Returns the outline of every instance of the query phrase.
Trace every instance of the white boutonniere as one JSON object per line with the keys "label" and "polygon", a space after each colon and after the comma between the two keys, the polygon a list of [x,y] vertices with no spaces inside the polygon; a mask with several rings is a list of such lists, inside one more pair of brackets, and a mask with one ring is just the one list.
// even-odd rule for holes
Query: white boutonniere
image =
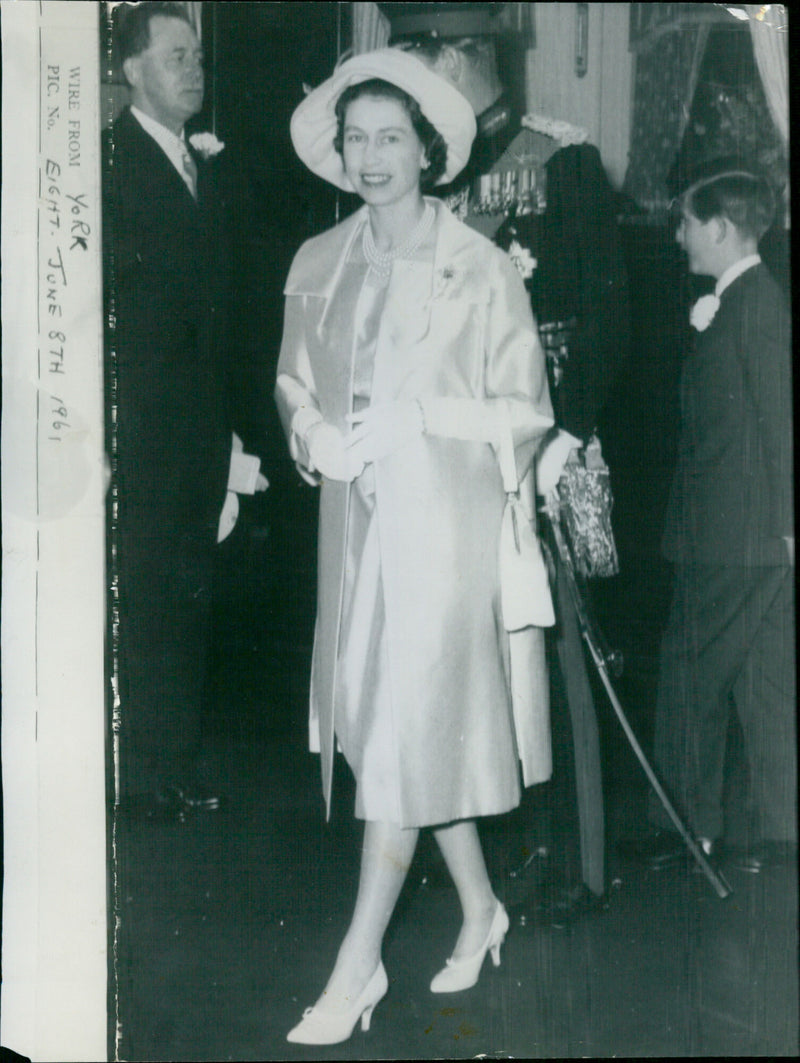
{"label": "white boutonniere", "polygon": [[705,331],[709,326],[713,320],[720,306],[720,300],[715,294],[709,294],[699,298],[692,308],[690,315],[690,324],[699,332]]}
{"label": "white boutonniere", "polygon": [[529,279],[538,265],[537,259],[533,257],[529,249],[525,248],[517,241],[513,240],[508,249],[508,254],[523,280]]}
{"label": "white boutonniere", "polygon": [[219,154],[226,145],[211,132],[200,132],[194,134],[189,137],[189,142],[202,159],[208,160]]}

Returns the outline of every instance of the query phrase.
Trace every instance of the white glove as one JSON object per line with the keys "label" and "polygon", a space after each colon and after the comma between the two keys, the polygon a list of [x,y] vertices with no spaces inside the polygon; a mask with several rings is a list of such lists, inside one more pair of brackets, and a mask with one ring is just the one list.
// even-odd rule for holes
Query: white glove
{"label": "white glove", "polygon": [[350,482],[363,471],[364,462],[359,460],[358,456],[348,450],[346,439],[336,427],[325,421],[318,421],[309,428],[305,440],[309,458],[311,471],[318,471],[325,479]]}
{"label": "white glove", "polygon": [[369,407],[358,413],[349,415],[347,421],[356,426],[348,438],[347,446],[349,451],[362,465],[380,460],[399,449],[424,431],[423,413],[419,403],[412,400],[401,400]]}
{"label": "white glove", "polygon": [[536,487],[537,493],[543,496],[548,496],[555,490],[568,459],[573,450],[581,446],[580,440],[563,430],[558,430],[557,434],[544,446],[536,461]]}

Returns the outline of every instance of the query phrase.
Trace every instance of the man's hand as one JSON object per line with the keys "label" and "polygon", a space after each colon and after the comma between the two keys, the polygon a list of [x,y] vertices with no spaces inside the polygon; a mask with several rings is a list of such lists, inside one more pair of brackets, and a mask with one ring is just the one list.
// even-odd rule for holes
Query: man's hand
{"label": "man's hand", "polygon": [[323,420],[311,425],[306,436],[306,444],[312,471],[317,471],[326,479],[344,482],[350,482],[362,472],[365,463],[349,450],[344,435],[333,425]]}
{"label": "man's hand", "polygon": [[358,413],[349,415],[347,419],[355,427],[348,438],[347,444],[349,451],[362,465],[377,461],[401,448],[412,439],[422,434],[425,429],[421,405],[414,400],[400,400],[395,402],[369,407]]}

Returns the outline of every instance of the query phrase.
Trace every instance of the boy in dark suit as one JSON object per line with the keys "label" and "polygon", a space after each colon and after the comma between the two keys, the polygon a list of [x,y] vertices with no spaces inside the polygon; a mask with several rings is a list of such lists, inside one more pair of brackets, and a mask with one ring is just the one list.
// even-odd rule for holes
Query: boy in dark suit
{"label": "boy in dark suit", "polygon": [[[710,165],[683,195],[677,241],[687,253],[690,272],[716,278],[715,292],[698,300],[691,314],[697,343],[685,363],[681,383],[681,426],[677,466],[667,513],[663,550],[675,566],[673,602],[663,640],[656,712],[655,755],[659,770],[707,852],[719,851],[725,832],[723,790],[726,743],[731,711],[737,712],[745,741],[755,818],[755,835],[727,846],[732,865],[753,872],[796,845],[796,782],[792,458],[793,454],[790,314],[781,291],[758,256],[758,242],[775,217],[772,190],[754,170],[724,161]],[[678,836],[664,833],[656,837],[649,861],[654,868],[665,866],[681,855]],[[651,805],[651,818],[659,826],[669,826],[662,809]]]}

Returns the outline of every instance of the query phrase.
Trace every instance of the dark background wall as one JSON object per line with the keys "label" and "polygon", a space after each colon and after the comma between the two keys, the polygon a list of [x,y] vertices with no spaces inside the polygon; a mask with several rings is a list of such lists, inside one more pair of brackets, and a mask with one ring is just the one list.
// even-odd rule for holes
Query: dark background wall
{"label": "dark background wall", "polygon": [[311,174],[294,155],[289,133],[290,116],[304,95],[304,85],[314,87],[327,77],[350,38],[349,4],[292,2],[204,4],[203,40],[209,55],[206,106],[193,124],[202,130],[213,126],[226,145],[224,155],[231,176],[232,302],[225,356],[233,421],[248,450],[259,455],[271,486],[265,494],[241,498],[240,519],[232,535],[220,546],[215,590],[217,713],[212,725],[226,731],[305,730],[308,673],[315,607],[316,536],[318,493],[302,482],[291,461],[272,398],[283,323],[283,285],[293,257],[303,240],[332,226],[343,209],[334,190]]}

